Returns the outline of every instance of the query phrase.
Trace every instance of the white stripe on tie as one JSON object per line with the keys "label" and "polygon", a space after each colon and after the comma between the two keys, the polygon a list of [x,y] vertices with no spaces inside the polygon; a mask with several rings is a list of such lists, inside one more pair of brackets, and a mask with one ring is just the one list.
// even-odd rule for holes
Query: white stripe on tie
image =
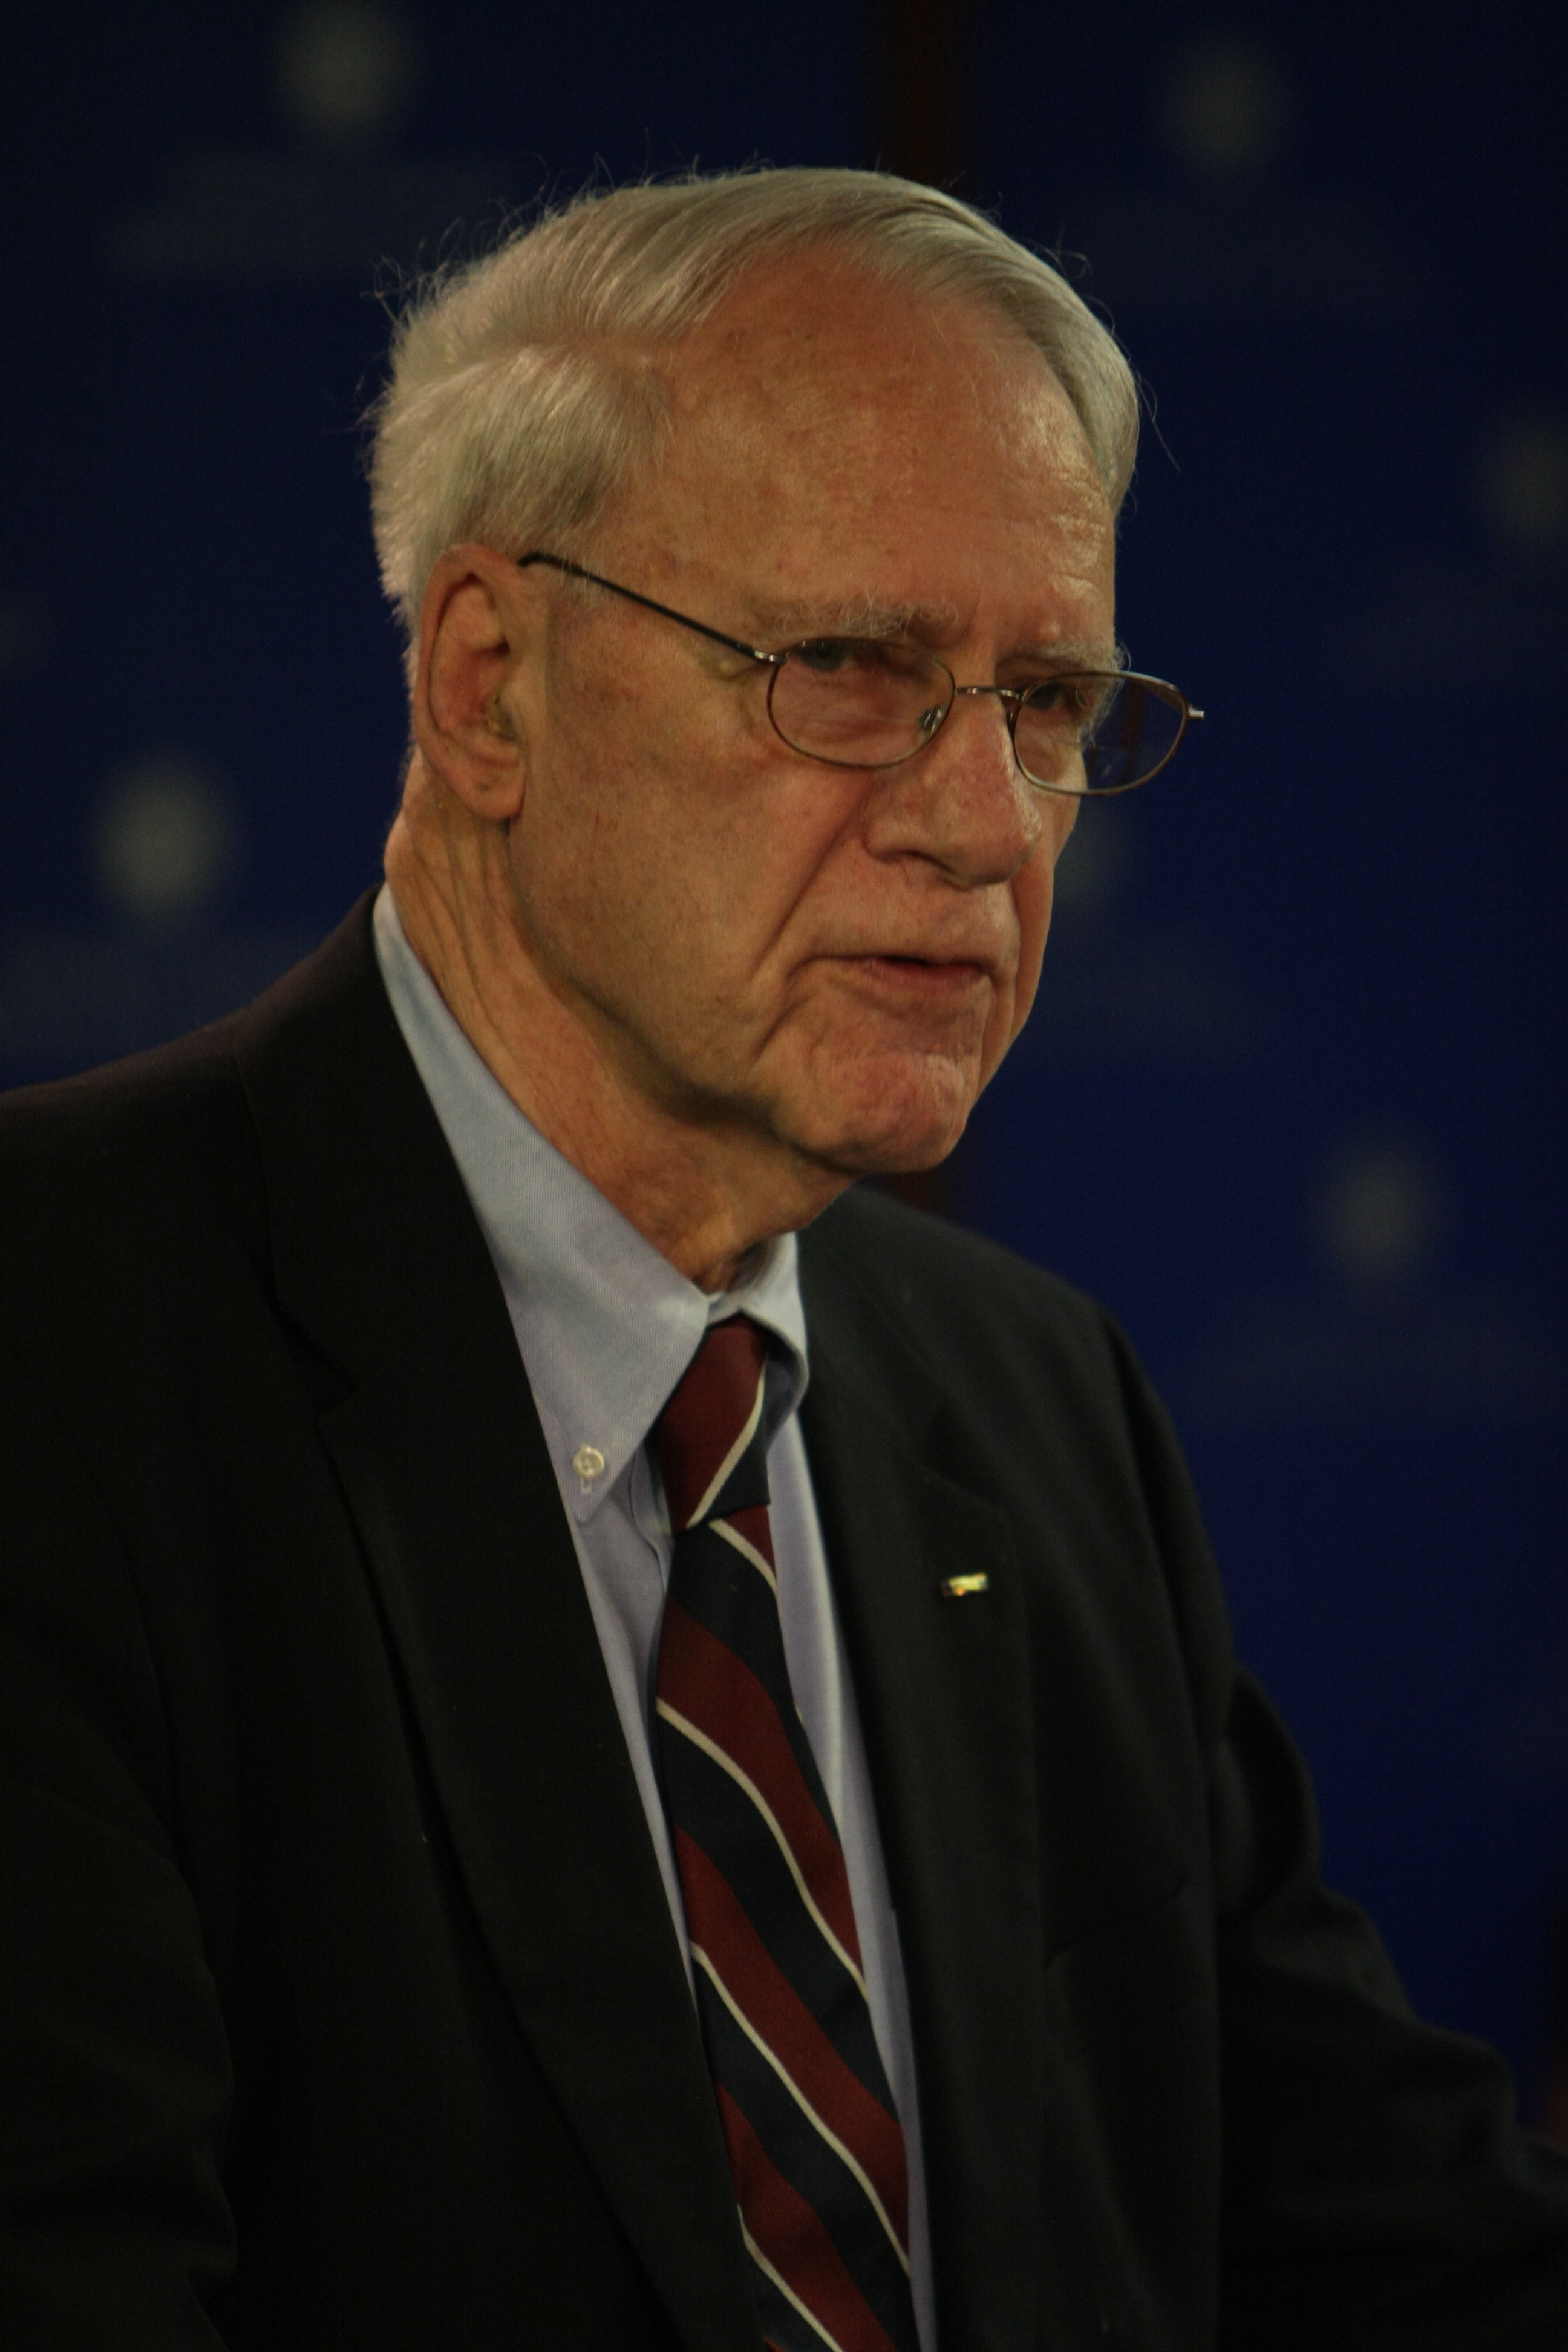
{"label": "white stripe on tie", "polygon": [[808,2308],[762,2252],[742,2218],[742,2236],[750,2256],[832,2352],[843,2352],[843,2347]]}
{"label": "white stripe on tie", "polygon": [[910,2267],[907,2255],[876,2189],[856,2156],[823,2119],[791,2076],[777,2055],[738,2005],[706,1951],[693,1942],[691,1948],[693,1961],[701,1967],[732,2018],[771,2067],[821,2137],[832,2148],[858,2181],[877,2215],[906,2274]]}
{"label": "white stripe on tie", "polygon": [[710,1532],[727,1541],[752,1565],[763,1578],[776,1600],[777,1587],[775,1573],[763,1554],[744,1537],[727,1518],[716,1518],[710,1523]]}
{"label": "white stripe on tie", "polygon": [[867,1997],[866,1983],[859,1966],[842,1945],[816,1905],[784,1832],[759,1789],[736,1762],[706,1734],[661,1697],[656,1701],[658,1716],[679,1731],[725,1771],[749,1797],[768,1827],[786,1862],[801,1898],[827,1944],[851,1976],[863,1997]]}
{"label": "white stripe on tie", "polygon": [[700,1524],[712,1505],[751,1442],[760,1420],[764,1401],[765,1370],[759,1373],[756,1394],[746,1421],[699,1503],[685,1521],[682,1532]]}

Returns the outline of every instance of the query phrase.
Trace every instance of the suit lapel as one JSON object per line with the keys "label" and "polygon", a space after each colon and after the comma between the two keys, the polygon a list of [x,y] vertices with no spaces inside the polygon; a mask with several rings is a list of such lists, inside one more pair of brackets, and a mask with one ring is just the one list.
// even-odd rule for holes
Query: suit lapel
{"label": "suit lapel", "polygon": [[[1024,2347],[1036,2342],[1035,2277],[1038,2231],[1042,2095],[1039,1998],[1042,1944],[1035,1770],[1024,1603],[1007,1520],[993,1505],[942,1475],[941,1392],[897,1337],[847,1309],[844,1293],[809,1245],[802,1254],[813,1375],[802,1419],[863,1721],[909,1986],[917,2058],[939,2315],[943,2347]],[[944,1599],[944,1580],[984,1575],[984,1591]]]}
{"label": "suit lapel", "polygon": [[241,1022],[239,1059],[266,1167],[278,1293],[285,1314],[344,1378],[348,1392],[321,1414],[321,1431],[361,1539],[465,1883],[501,1985],[632,2245],[692,2352],[731,2352],[757,2339],[729,2175],[693,2008],[565,1517],[499,1285],[450,1156],[385,1003],[363,909],[326,949]]}

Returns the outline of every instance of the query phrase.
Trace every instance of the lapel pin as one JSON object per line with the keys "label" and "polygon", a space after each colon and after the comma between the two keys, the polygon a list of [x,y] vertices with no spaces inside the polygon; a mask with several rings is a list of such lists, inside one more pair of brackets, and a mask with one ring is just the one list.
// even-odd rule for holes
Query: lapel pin
{"label": "lapel pin", "polygon": [[942,1598],[957,1599],[984,1592],[988,1590],[990,1581],[988,1574],[982,1572],[951,1577],[942,1580],[939,1589]]}

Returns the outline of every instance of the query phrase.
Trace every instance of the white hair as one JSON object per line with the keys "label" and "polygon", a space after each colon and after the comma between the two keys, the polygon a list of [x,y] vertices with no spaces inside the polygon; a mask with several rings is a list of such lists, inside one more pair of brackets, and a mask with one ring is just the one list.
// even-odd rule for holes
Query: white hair
{"label": "white hair", "polygon": [[1056,269],[955,197],[890,175],[847,169],[798,168],[700,176],[584,194],[471,262],[439,272],[416,288],[395,329],[389,380],[373,412],[372,508],[382,580],[413,647],[428,572],[445,547],[470,538],[516,554],[535,544],[576,551],[608,499],[668,424],[655,361],[701,322],[757,261],[826,244],[877,276],[926,296],[987,303],[1018,328],[1057,376],[1079,419],[1111,507],[1119,507],[1132,471],[1139,416],[1135,379],[1115,340]]}

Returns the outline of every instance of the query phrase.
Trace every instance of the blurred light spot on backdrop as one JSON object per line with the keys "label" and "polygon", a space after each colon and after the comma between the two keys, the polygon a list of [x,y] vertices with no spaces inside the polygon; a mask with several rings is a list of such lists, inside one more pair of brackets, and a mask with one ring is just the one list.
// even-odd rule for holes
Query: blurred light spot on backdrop
{"label": "blurred light spot on backdrop", "polygon": [[1053,919],[1059,930],[1065,925],[1079,934],[1106,917],[1122,893],[1129,877],[1132,854],[1128,829],[1104,821],[1105,812],[1080,808],[1073,831],[1056,867]]}
{"label": "blurred light spot on backdrop", "polygon": [[1134,833],[1119,807],[1084,807],[1058,866],[1050,943],[1042,977],[1038,1012],[1012,1051],[998,1101],[1027,1083],[1027,1071],[1042,1064],[1135,1061],[1231,1065],[1251,1057],[1270,1025],[1269,1008],[1227,944],[1214,933],[1184,919],[1151,921],[1137,909],[1138,856]]}
{"label": "blurred light spot on backdrop", "polygon": [[[1568,1648],[1552,1645],[1532,1656],[1518,1673],[1515,1683],[1501,1701],[1495,1702],[1484,1740],[1487,1765],[1493,1782],[1505,1786],[1534,1781],[1561,1771],[1568,1762]],[[1563,2144],[1568,2147],[1568,2132],[1563,2133]]]}
{"label": "blurred light spot on backdrop", "polygon": [[1478,468],[1478,499],[1483,520],[1501,541],[1525,555],[1556,554],[1568,546],[1568,432],[1562,419],[1547,412],[1527,410],[1500,417],[1483,440]]}
{"label": "blurred light spot on backdrop", "polygon": [[1306,1176],[1304,1208],[1321,1275],[1308,1285],[1270,1282],[1232,1299],[1200,1340],[1173,1388],[1183,1418],[1195,1430],[1528,1423],[1560,1414],[1568,1400],[1568,1364],[1533,1286],[1519,1281],[1463,1281],[1446,1273],[1442,1250],[1457,1220],[1451,1187],[1434,1155],[1409,1137],[1382,1133],[1346,1136]]}
{"label": "blurred light spot on backdrop", "polygon": [[1205,35],[1176,59],[1158,109],[1170,146],[1180,160],[1200,173],[1230,178],[1251,173],[1275,161],[1285,145],[1292,110],[1286,76],[1279,60],[1252,36],[1237,32]]}
{"label": "blurred light spot on backdrop", "polygon": [[406,116],[414,89],[419,50],[412,27],[400,14],[367,0],[321,0],[293,12],[282,26],[278,64],[278,92],[284,115],[305,132],[327,143],[358,144],[389,134]]}
{"label": "blurred light spot on backdrop", "polygon": [[188,747],[167,746],[141,752],[111,772],[90,806],[82,847],[98,894],[119,919],[113,928],[18,919],[0,929],[0,1062],[15,1078],[81,1066],[152,1045],[213,1019],[256,995],[313,943],[311,932],[289,925],[244,926],[226,918],[233,886],[241,879],[244,836],[237,796],[226,777]]}
{"label": "blurred light spot on backdrop", "polygon": [[1427,1158],[1397,1139],[1373,1139],[1341,1148],[1331,1159],[1316,1200],[1314,1220],[1321,1250],[1331,1267],[1354,1283],[1375,1285],[1405,1284],[1426,1273],[1447,1219],[1444,1191],[1437,1171]]}
{"label": "blurred light spot on backdrop", "polygon": [[1060,1063],[1136,1060],[1230,1065],[1251,1057],[1267,1025],[1267,1010],[1243,974],[1231,950],[1218,937],[1185,921],[1116,930],[1107,922],[1086,939],[1068,921],[1058,931],[1042,982],[1039,1015],[1011,1056],[1016,1076],[1036,1061]]}
{"label": "blurred light spot on backdrop", "polygon": [[1134,313],[1387,325],[1406,320],[1426,308],[1432,291],[1432,271],[1393,205],[1364,192],[1298,187],[1279,168],[1288,158],[1296,114],[1294,59],[1284,49],[1238,30],[1201,36],[1173,54],[1148,43],[1122,101],[1144,124],[1132,174],[1105,181],[1088,177],[1073,195],[1072,240],[1089,259],[1093,290],[1119,318]]}
{"label": "blurred light spot on backdrop", "polygon": [[1485,543],[1466,551],[1400,561],[1337,632],[1335,664],[1347,682],[1368,688],[1463,696],[1482,688],[1528,688],[1559,673],[1568,633],[1568,428],[1559,414],[1522,399],[1506,405],[1455,450],[1456,467],[1468,477],[1467,502],[1486,534]]}
{"label": "blurred light spot on backdrop", "polygon": [[272,88],[282,142],[198,145],[170,159],[162,194],[114,215],[105,226],[108,257],[128,278],[157,282],[263,280],[283,285],[339,286],[362,293],[379,275],[425,265],[448,247],[454,234],[498,221],[516,193],[516,169],[507,157],[471,148],[405,156],[395,151],[395,137],[411,121],[420,92],[421,44],[409,16],[371,0],[319,0],[286,16],[278,37]]}
{"label": "blurred light spot on backdrop", "polygon": [[48,642],[47,614],[42,600],[0,584],[0,677],[13,677],[27,672],[42,656]]}
{"label": "blurred light spot on backdrop", "polygon": [[215,771],[186,751],[171,748],[142,756],[110,779],[94,817],[94,861],[99,885],[112,907],[138,920],[154,925],[179,923],[210,912],[237,865],[238,825],[232,794]]}

